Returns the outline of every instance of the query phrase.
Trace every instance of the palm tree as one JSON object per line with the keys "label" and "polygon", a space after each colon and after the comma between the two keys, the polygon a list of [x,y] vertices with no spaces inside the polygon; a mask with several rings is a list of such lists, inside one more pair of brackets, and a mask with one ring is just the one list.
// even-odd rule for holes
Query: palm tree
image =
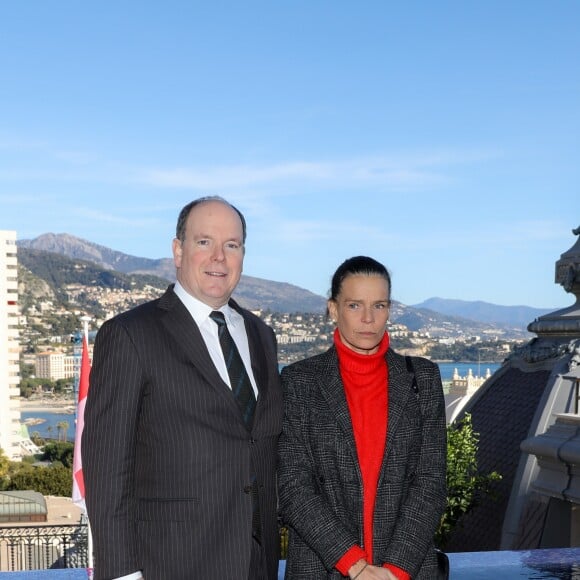
{"label": "palm tree", "polygon": [[40,446],[42,443],[42,439],[39,431],[36,430],[32,432],[32,434],[30,436],[31,441],[37,445]]}
{"label": "palm tree", "polygon": [[61,435],[62,435],[62,439],[65,443],[67,440],[67,433],[69,426],[69,422],[65,420],[57,423],[58,434],[58,438],[59,442],[61,439]]}

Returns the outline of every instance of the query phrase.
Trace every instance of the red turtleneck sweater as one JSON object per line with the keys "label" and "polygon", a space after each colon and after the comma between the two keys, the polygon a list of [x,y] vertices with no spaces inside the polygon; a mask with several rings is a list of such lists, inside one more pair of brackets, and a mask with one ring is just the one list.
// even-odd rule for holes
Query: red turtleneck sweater
{"label": "red turtleneck sweater", "polygon": [[[344,576],[348,575],[348,569],[362,557],[369,562],[373,562],[373,525],[375,502],[380,472],[386,445],[388,414],[388,371],[385,355],[389,345],[389,337],[386,331],[376,353],[369,355],[360,354],[350,349],[342,342],[337,328],[334,335],[334,343],[338,353],[339,367],[351,418],[363,486],[363,548],[355,545],[345,553],[335,566]],[[411,580],[406,572],[391,564],[384,564],[399,580]]]}

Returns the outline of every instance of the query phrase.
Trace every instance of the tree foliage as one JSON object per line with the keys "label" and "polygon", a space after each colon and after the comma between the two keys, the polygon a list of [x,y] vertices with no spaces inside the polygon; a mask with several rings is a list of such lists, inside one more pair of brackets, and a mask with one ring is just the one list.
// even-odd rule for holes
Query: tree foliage
{"label": "tree foliage", "polygon": [[3,489],[6,484],[8,480],[8,476],[10,464],[10,462],[8,458],[5,454],[2,448],[0,446],[0,489]]}
{"label": "tree foliage", "polygon": [[0,489],[9,491],[20,490],[33,490],[45,495],[51,495],[67,497],[72,497],[72,470],[74,443],[60,441],[49,443],[45,445],[41,460],[51,462],[48,466],[32,465],[32,461],[38,461],[38,457],[24,458],[22,462],[9,461],[0,448]]}
{"label": "tree foliage", "polygon": [[20,391],[20,395],[25,398],[29,398],[30,396],[38,391],[39,387],[42,387],[51,382],[47,379],[41,379],[28,377],[22,379],[19,384]]}
{"label": "tree foliage", "polygon": [[492,483],[501,480],[501,475],[494,471],[488,474],[479,474],[477,468],[477,452],[479,439],[473,428],[471,414],[466,414],[463,419],[447,426],[447,471],[446,475],[447,487],[447,505],[436,534],[435,541],[438,547],[443,548],[462,517],[476,506],[480,497],[484,494],[491,493]]}
{"label": "tree foliage", "polygon": [[46,442],[44,438],[42,438],[39,431],[35,430],[30,434],[30,438],[33,443],[39,447],[40,447],[44,446]]}
{"label": "tree foliage", "polygon": [[69,377],[69,378],[53,380],[45,378],[34,378],[28,377],[22,379],[19,384],[20,394],[22,397],[27,398],[41,390],[44,392],[51,392],[55,394],[62,394],[68,391],[71,391],[74,383],[74,377]]}
{"label": "tree foliage", "polygon": [[64,420],[57,423],[58,439],[60,441],[67,442],[67,435],[68,429],[70,425],[68,421]]}
{"label": "tree foliage", "polygon": [[33,490],[45,495],[50,495],[66,497],[72,497],[72,468],[58,463],[48,467],[32,466],[28,464],[22,463],[12,476],[6,490]]}
{"label": "tree foliage", "polygon": [[53,462],[58,462],[67,467],[72,467],[74,448],[74,443],[63,441],[48,442],[44,447],[44,454],[43,452],[42,460]]}

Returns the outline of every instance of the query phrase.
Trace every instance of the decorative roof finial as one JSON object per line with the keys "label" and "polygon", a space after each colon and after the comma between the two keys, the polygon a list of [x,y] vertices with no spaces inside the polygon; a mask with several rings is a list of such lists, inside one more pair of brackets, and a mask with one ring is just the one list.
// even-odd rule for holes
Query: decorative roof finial
{"label": "decorative roof finial", "polygon": [[[556,269],[555,282],[561,284],[567,292],[577,294],[576,290],[580,293],[580,237],[579,237],[573,247],[561,255],[560,259],[556,263]],[[576,236],[580,236],[580,226],[571,232]]]}
{"label": "decorative roof finial", "polygon": [[556,263],[555,274],[555,283],[561,284],[566,291],[573,294],[576,298],[576,303],[570,307],[542,316],[528,325],[528,330],[542,336],[546,336],[566,338],[580,338],[580,227],[572,230],[573,235],[578,236],[575,244],[566,252],[562,254]]}

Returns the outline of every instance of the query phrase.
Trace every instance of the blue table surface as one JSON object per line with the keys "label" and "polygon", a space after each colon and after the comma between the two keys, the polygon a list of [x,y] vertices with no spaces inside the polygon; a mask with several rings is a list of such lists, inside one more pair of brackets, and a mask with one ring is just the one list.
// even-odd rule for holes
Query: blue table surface
{"label": "blue table surface", "polygon": [[[525,579],[542,580],[554,579],[561,580],[577,580],[580,576],[580,548],[563,548],[526,551],[510,551],[455,553],[449,553],[450,567],[450,580],[521,580]],[[86,569],[65,569],[63,570],[44,570],[21,572],[0,572],[0,579],[13,580],[85,580],[91,577]],[[279,580],[283,580],[285,568],[285,561],[280,561]]]}

